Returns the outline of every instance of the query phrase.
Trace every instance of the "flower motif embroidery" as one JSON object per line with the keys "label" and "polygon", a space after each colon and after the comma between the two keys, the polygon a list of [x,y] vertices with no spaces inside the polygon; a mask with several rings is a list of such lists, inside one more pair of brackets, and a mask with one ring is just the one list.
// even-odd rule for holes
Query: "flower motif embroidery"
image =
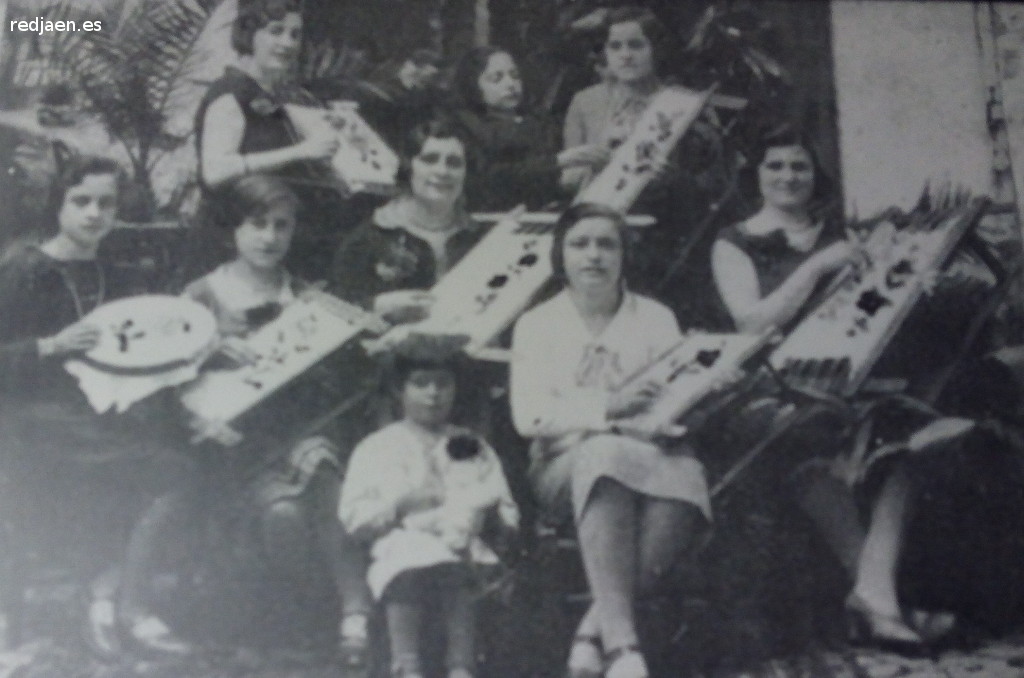
{"label": "flower motif embroidery", "polygon": [[383,256],[375,265],[375,272],[380,279],[387,283],[392,283],[409,276],[416,270],[417,258],[415,253],[407,247],[402,239],[389,245]]}

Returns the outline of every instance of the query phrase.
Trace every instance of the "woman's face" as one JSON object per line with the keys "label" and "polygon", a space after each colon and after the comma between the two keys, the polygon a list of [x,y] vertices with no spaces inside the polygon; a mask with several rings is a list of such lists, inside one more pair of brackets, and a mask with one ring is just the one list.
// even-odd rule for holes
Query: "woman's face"
{"label": "woman's face", "polygon": [[256,269],[267,270],[278,267],[287,253],[296,227],[295,210],[290,203],[272,204],[266,212],[260,215],[250,215],[234,230],[234,240],[238,257]]}
{"label": "woman's face", "polygon": [[605,49],[608,73],[619,81],[633,83],[648,79],[654,75],[654,61],[653,46],[638,22],[630,21],[612,24],[609,28]]}
{"label": "woman's face", "polygon": [[815,177],[814,167],[811,155],[804,147],[798,145],[769,148],[758,168],[759,190],[766,204],[777,208],[788,209],[805,207],[810,200],[814,191]]}
{"label": "woman's face", "polygon": [[91,249],[99,245],[100,241],[113,229],[117,208],[118,188],[116,175],[110,174],[91,174],[85,176],[82,181],[66,191],[58,216],[59,229],[61,234],[86,249]]}
{"label": "woman's face", "polygon": [[577,289],[617,289],[622,276],[624,253],[622,237],[617,224],[611,219],[604,217],[590,217],[580,221],[567,232],[563,246],[563,259],[566,276],[570,287]]}
{"label": "woman's face", "polygon": [[406,419],[426,428],[435,428],[448,423],[456,393],[455,377],[449,369],[416,369],[410,373],[403,386],[401,394],[401,404],[403,415]]}
{"label": "woman's face", "polygon": [[253,54],[253,60],[261,70],[272,72],[277,72],[289,69],[294,65],[298,55],[302,37],[303,22],[301,15],[295,12],[288,12],[282,19],[270,21],[268,24],[254,32],[252,40]]}
{"label": "woman's face", "polygon": [[489,57],[486,67],[477,80],[483,103],[487,109],[503,112],[515,112],[522,100],[522,81],[517,66],[509,54],[502,52],[498,52]]}
{"label": "woman's face", "polygon": [[426,140],[418,154],[412,159],[411,166],[410,189],[415,198],[432,203],[446,203],[453,204],[461,196],[466,173],[466,161],[465,150],[461,141],[456,138],[441,138],[431,137]]}

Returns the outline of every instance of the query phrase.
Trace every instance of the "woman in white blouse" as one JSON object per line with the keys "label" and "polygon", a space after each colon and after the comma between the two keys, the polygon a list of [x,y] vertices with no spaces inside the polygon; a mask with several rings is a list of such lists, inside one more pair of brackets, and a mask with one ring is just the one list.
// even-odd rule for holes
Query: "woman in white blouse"
{"label": "woman in white blouse", "polygon": [[622,273],[628,256],[621,214],[602,206],[578,203],[563,214],[556,226],[552,257],[554,271],[567,285],[558,295],[524,315],[514,329],[511,379],[513,419],[520,434],[533,438],[530,476],[543,510],[557,518],[574,517],[583,560],[594,602],[581,621],[569,657],[570,677],[645,678],[649,671],[638,649],[633,599],[654,586],[709,524],[710,510],[703,467],[687,446],[659,444],[654,434],[629,427],[627,420],[646,410],[658,395],[659,387],[651,382],[620,390],[620,384],[678,340],[681,335],[672,312],[661,304],[626,290]]}

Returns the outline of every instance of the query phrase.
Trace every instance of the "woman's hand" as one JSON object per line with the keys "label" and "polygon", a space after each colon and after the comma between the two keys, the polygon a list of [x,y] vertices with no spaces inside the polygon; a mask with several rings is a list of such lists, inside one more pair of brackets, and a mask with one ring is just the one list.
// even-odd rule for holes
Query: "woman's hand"
{"label": "woman's hand", "polygon": [[428,292],[420,290],[399,290],[391,292],[383,293],[374,298],[373,311],[391,323],[396,324],[415,322],[427,318],[435,298]]}
{"label": "woman's hand", "polygon": [[216,420],[209,420],[198,417],[189,421],[189,428],[194,432],[190,441],[193,445],[208,440],[212,440],[225,447],[233,447],[239,444],[243,439],[243,435],[224,421]]}
{"label": "woman's hand", "polygon": [[611,151],[605,144],[586,144],[562,150],[557,156],[557,162],[560,167],[582,166],[597,169],[604,167],[610,159]]}
{"label": "woman's hand", "polygon": [[219,347],[219,352],[240,366],[251,365],[256,363],[258,359],[258,353],[242,339],[236,336],[230,336],[223,339]]}
{"label": "woman's hand", "polygon": [[298,160],[328,160],[333,157],[340,147],[340,140],[334,130],[327,129],[313,133],[295,146],[296,155]]}
{"label": "woman's hand", "polygon": [[866,264],[868,260],[865,251],[858,245],[849,241],[839,241],[816,253],[808,260],[820,276],[832,273],[848,265],[861,266]]}
{"label": "woman's hand", "polygon": [[55,356],[61,356],[84,352],[95,348],[99,342],[100,336],[99,328],[89,323],[79,321],[65,328],[51,337],[41,339],[38,344],[39,352],[42,357]]}
{"label": "woman's hand", "polygon": [[606,412],[607,419],[627,419],[647,411],[660,394],[662,390],[662,386],[659,382],[649,381],[642,385],[639,389],[613,394],[609,400]]}

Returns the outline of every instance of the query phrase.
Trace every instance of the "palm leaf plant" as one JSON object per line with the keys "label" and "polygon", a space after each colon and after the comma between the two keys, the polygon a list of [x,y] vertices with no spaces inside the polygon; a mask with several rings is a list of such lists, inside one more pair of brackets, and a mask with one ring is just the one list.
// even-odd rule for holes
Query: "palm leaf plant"
{"label": "palm leaf plant", "polygon": [[[112,9],[102,31],[65,33],[52,57],[73,86],[80,92],[87,111],[97,116],[113,140],[123,146],[130,163],[134,182],[141,197],[134,214],[125,216],[137,219],[151,218],[156,207],[150,173],[162,155],[186,142],[185,136],[171,134],[166,127],[176,92],[188,79],[199,37],[219,0],[138,0],[133,4]],[[69,10],[73,3],[66,0],[60,4]]]}

